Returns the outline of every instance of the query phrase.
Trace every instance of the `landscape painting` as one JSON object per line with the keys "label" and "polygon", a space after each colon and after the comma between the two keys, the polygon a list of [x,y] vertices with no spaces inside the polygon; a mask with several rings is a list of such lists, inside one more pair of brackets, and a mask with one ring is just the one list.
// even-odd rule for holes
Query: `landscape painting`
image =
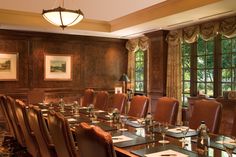
{"label": "landscape painting", "polygon": [[7,72],[5,71],[9,72],[11,69],[11,62],[10,58],[0,58],[0,72]]}
{"label": "landscape painting", "polygon": [[18,79],[17,76],[17,72],[18,66],[17,68],[18,64],[17,66],[18,60],[18,53],[1,53],[0,51],[0,81],[14,81]]}
{"label": "landscape painting", "polygon": [[53,72],[58,73],[65,73],[66,71],[66,61],[60,60],[54,60],[50,61],[50,72],[55,73]]}
{"label": "landscape painting", "polygon": [[68,81],[72,80],[71,75],[72,77],[72,65],[71,60],[72,56],[68,55],[45,55],[45,74],[44,79],[48,81]]}

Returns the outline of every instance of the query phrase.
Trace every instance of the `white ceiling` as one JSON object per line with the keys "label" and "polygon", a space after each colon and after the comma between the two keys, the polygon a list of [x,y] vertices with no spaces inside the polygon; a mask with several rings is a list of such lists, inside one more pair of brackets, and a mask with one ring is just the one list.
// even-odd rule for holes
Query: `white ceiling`
{"label": "white ceiling", "polygon": [[[64,0],[64,7],[70,9],[80,9],[84,14],[86,19],[92,19],[106,21],[110,21],[115,19],[145,8],[164,1],[166,0]],[[62,5],[63,1],[61,0],[0,0],[1,6],[0,4],[0,9],[3,9],[21,11],[38,13],[42,13],[43,8],[44,9],[50,9],[60,6],[58,5]]]}
{"label": "white ceiling", "polygon": [[[1,22],[2,16],[6,15],[5,11],[0,17],[0,29],[11,29],[24,30],[48,32],[85,35],[110,37],[119,38],[131,38],[139,36],[146,32],[155,31],[161,29],[174,29],[201,22],[226,16],[236,15],[236,0],[204,0],[210,3],[201,6],[197,5],[200,0],[65,0],[64,7],[68,9],[81,9],[85,16],[85,20],[82,20],[82,23],[85,23],[83,28],[79,29],[82,24],[78,24],[78,28],[69,27],[64,30],[48,25],[47,27],[40,27],[40,25],[35,24],[29,25],[31,21],[14,23],[14,14],[13,14],[13,19],[8,18],[12,22]],[[63,2],[60,0],[0,0],[0,10],[8,10],[7,14],[12,14],[8,11],[22,11],[30,14],[33,13],[41,16],[42,9],[51,9],[59,6]],[[198,7],[194,8],[184,8],[184,6],[176,6],[176,7],[178,11],[172,13],[175,6],[169,6],[170,10],[165,12],[167,13],[159,12],[159,9],[155,9],[151,8],[154,6],[158,7],[168,2],[177,4],[182,1],[182,2],[190,2],[189,7],[196,5]],[[99,29],[89,29],[85,24],[87,23],[92,24],[99,24]],[[111,28],[104,30],[104,28],[100,29],[102,25],[106,27],[111,27]],[[139,12],[143,12],[143,16],[140,16]],[[158,17],[159,13],[163,16]],[[152,11],[155,15],[152,16]],[[119,27],[115,28],[117,24]],[[25,13],[24,16],[28,16]]]}

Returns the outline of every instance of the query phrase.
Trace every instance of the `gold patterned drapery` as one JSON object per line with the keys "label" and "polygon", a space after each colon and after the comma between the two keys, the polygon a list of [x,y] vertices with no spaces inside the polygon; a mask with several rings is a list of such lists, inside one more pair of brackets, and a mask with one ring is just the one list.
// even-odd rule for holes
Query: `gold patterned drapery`
{"label": "gold patterned drapery", "polygon": [[148,37],[144,36],[137,38],[128,40],[126,44],[126,48],[127,48],[129,52],[128,55],[128,75],[130,78],[130,88],[133,89],[134,89],[134,85],[135,75],[134,71],[135,69],[135,52],[140,49],[144,51],[147,51],[148,53],[149,41]]}
{"label": "gold patterned drapery", "polygon": [[180,106],[178,116],[178,120],[181,120],[182,115],[182,101],[181,96],[182,88],[181,84],[182,78],[181,80],[182,75],[181,62],[181,42],[193,43],[197,41],[197,40],[200,35],[202,39],[206,41],[211,39],[213,38],[219,33],[224,36],[229,38],[230,37],[236,36],[236,16],[231,17],[223,19],[224,20],[216,21],[211,21],[197,25],[192,26],[184,28],[183,29],[170,31],[168,35],[167,34],[168,50],[167,71],[167,96],[177,98],[180,104]]}
{"label": "gold patterned drapery", "polygon": [[[174,30],[176,31],[170,31],[167,37],[168,47],[167,66],[167,77],[166,94],[168,97],[172,97],[176,98],[180,103],[181,101],[181,93],[182,89],[181,82],[181,57],[180,40],[181,32],[178,30]],[[178,120],[180,120],[182,119],[182,106],[181,104],[179,105]]]}

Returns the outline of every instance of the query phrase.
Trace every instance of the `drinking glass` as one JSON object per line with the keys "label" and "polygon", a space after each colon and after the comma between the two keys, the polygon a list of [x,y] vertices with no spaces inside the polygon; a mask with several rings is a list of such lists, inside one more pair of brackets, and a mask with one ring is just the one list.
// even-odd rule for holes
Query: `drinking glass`
{"label": "drinking glass", "polygon": [[126,126],[125,125],[127,121],[127,117],[122,117],[120,120],[121,124],[121,128],[118,130],[122,131],[126,131],[128,129],[124,127]]}
{"label": "drinking glass", "polygon": [[109,119],[107,122],[113,122],[112,117],[113,119],[113,110],[115,109],[111,108],[108,108],[107,112]]}
{"label": "drinking glass", "polygon": [[224,149],[228,155],[230,157],[234,156],[232,155],[234,151],[234,150],[236,147],[236,138],[233,136],[229,137],[225,137],[224,135],[223,140],[223,145]]}
{"label": "drinking glass", "polygon": [[180,128],[180,130],[183,135],[183,137],[181,141],[184,143],[186,142],[185,138],[186,140],[186,136],[189,130],[189,123],[187,122],[185,122],[184,125],[183,124]]}
{"label": "drinking glass", "polygon": [[79,113],[80,103],[79,105],[78,101],[74,101],[73,105],[72,105],[74,109],[74,116],[78,116],[76,117],[80,116]]}
{"label": "drinking glass", "polygon": [[162,123],[162,125],[161,123],[159,127],[161,127],[159,129],[163,139],[159,141],[158,142],[163,144],[168,143],[170,142],[167,140],[165,140],[165,136],[168,129],[168,123]]}

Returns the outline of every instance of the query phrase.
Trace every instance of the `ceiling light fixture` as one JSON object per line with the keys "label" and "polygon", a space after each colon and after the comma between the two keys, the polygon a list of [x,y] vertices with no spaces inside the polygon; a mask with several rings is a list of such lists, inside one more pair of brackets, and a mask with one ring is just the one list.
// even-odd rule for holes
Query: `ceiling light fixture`
{"label": "ceiling light fixture", "polygon": [[45,19],[49,22],[54,25],[59,26],[63,29],[66,27],[74,25],[78,23],[82,20],[84,16],[81,10],[75,10],[65,9],[64,6],[64,0],[63,0],[62,7],[60,6],[56,8],[47,10],[43,10],[42,14]]}

